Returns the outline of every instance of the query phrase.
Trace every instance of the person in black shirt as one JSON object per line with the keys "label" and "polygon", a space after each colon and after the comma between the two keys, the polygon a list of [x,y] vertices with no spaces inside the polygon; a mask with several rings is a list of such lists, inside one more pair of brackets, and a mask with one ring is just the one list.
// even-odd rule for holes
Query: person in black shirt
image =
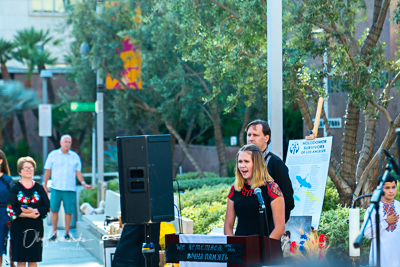
{"label": "person in black shirt", "polygon": [[256,120],[249,123],[246,128],[247,136],[247,143],[257,145],[263,152],[264,159],[268,170],[268,172],[279,186],[283,194],[285,202],[285,223],[289,220],[291,211],[294,207],[293,189],[291,181],[289,175],[288,169],[283,161],[277,156],[268,150],[268,146],[271,141],[271,130],[268,123],[262,120]]}
{"label": "person in black shirt", "polygon": [[[235,224],[236,216],[238,221],[235,233],[238,236],[261,235],[263,230],[265,236],[278,240],[280,239],[285,230],[285,222],[284,201],[282,193],[278,186],[273,180],[267,171],[261,150],[255,144],[250,144],[242,147],[237,154],[236,163],[236,177],[234,185],[232,185],[228,198],[224,227],[224,235],[233,236],[233,229]],[[266,209],[268,223],[263,225],[264,231],[260,226],[260,221],[259,204],[258,199],[254,192],[256,188],[261,189],[261,193],[263,197]]]}

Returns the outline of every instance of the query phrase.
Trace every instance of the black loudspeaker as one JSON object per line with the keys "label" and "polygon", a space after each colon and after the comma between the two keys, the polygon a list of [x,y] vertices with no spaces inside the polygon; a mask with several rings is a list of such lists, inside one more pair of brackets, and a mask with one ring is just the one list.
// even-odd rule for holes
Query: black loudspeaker
{"label": "black loudspeaker", "polygon": [[174,220],[173,182],[172,173],[172,159],[170,135],[144,135],[142,136],[135,136],[117,137],[118,158],[119,180],[121,208],[121,217],[122,223],[129,224],[143,224]]}

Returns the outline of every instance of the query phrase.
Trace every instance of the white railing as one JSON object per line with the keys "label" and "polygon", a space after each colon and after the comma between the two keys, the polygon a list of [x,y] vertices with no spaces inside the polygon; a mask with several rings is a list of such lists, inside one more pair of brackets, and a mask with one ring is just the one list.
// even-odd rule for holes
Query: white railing
{"label": "white railing", "polygon": [[[104,175],[104,177],[118,177],[118,172],[105,172]],[[83,177],[92,177],[92,173],[82,173]]]}
{"label": "white railing", "polygon": [[[104,172],[104,177],[118,177],[118,172],[106,172],[105,174]],[[33,180],[36,181],[40,182],[42,178],[42,176],[38,175],[34,175]],[[92,177],[92,173],[82,173],[83,177]],[[18,181],[20,180],[20,176],[14,176],[12,177],[14,181]]]}

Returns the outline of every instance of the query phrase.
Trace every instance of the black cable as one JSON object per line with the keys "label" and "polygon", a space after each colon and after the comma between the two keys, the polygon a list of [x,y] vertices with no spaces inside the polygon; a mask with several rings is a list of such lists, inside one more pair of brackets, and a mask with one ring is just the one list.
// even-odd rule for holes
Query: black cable
{"label": "black cable", "polygon": [[181,231],[181,226],[179,222],[180,214],[178,206],[174,204],[175,209],[176,208],[178,215],[178,232],[181,233],[182,229]]}
{"label": "black cable", "polygon": [[355,208],[357,204],[357,201],[363,198],[368,197],[372,197],[372,194],[364,194],[360,196],[355,199],[352,204],[351,208]]}
{"label": "black cable", "polygon": [[179,223],[179,233],[182,234],[182,221],[181,210],[182,212],[181,206],[181,202],[180,195],[181,191],[179,185],[179,181],[178,183],[177,179],[173,179],[177,184],[178,197],[179,207],[178,215]]}
{"label": "black cable", "polygon": [[383,174],[382,163],[381,156],[382,148],[380,148],[378,154],[379,166],[379,170],[381,175]]}

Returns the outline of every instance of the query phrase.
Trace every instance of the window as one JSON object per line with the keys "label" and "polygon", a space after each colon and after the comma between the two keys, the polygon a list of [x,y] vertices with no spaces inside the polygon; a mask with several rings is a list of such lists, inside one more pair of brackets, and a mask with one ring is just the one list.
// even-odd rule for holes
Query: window
{"label": "window", "polygon": [[58,13],[64,13],[65,11],[65,5],[68,4],[73,4],[77,1],[75,0],[31,0],[31,11],[34,12]]}

